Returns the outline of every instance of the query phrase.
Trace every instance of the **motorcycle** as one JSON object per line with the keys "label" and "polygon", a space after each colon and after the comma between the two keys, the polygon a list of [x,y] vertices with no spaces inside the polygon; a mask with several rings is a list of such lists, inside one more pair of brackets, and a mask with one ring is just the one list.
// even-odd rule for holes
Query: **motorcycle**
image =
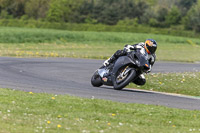
{"label": "motorcycle", "polygon": [[145,73],[146,72],[150,69],[150,65],[148,59],[148,54],[144,48],[136,48],[131,50],[134,50],[130,52],[125,56],[123,56],[119,57],[116,61],[112,63],[108,66],[103,66],[96,70],[94,74],[91,79],[91,84],[95,87],[99,87],[103,85],[112,86],[117,90],[121,90],[131,82],[135,80],[141,73]]}

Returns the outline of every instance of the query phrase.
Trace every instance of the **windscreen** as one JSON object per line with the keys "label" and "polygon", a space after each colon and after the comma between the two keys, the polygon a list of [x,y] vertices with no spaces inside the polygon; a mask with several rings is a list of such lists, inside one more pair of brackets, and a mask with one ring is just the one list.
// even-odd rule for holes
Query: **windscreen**
{"label": "windscreen", "polygon": [[138,49],[135,54],[136,54],[137,57],[139,62],[139,67],[146,65],[144,64],[149,64],[148,59],[148,54],[144,48],[140,49]]}

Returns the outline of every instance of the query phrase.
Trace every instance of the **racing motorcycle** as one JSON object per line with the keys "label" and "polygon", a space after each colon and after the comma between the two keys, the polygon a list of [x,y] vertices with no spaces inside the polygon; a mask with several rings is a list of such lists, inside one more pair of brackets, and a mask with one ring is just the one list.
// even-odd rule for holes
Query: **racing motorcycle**
{"label": "racing motorcycle", "polygon": [[131,82],[135,80],[141,73],[145,73],[150,69],[150,65],[148,59],[148,54],[144,48],[134,48],[133,51],[129,52],[126,56],[122,56],[118,58],[115,62],[112,63],[108,66],[103,66],[95,71],[95,72],[91,79],[91,84],[95,87],[99,87],[103,85],[112,86],[117,90],[121,90]]}

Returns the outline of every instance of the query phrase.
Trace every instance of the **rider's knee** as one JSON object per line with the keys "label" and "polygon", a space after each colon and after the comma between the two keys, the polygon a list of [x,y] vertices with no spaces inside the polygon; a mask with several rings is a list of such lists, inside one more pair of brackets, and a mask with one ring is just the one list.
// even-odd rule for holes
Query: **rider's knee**
{"label": "rider's knee", "polygon": [[141,85],[139,86],[145,85],[146,81],[146,79],[139,79],[141,80],[136,80],[132,82],[136,84],[137,85]]}
{"label": "rider's knee", "polygon": [[135,83],[137,85],[142,85],[140,86],[145,85],[146,81],[145,77],[143,76],[145,75],[140,75],[138,78],[133,81],[133,83]]}

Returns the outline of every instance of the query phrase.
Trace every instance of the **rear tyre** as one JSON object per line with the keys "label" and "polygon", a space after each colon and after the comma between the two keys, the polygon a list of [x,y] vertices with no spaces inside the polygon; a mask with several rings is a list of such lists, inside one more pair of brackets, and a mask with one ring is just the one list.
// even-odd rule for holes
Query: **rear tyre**
{"label": "rear tyre", "polygon": [[91,80],[91,84],[95,87],[99,87],[103,85],[103,84],[101,80],[101,78],[97,71],[96,71],[92,77]]}
{"label": "rear tyre", "polygon": [[122,89],[130,83],[136,76],[136,72],[133,68],[132,70],[130,70],[125,78],[124,80],[123,78],[123,81],[119,83],[117,83],[117,78],[120,73],[115,76],[115,80],[113,84],[114,84],[114,89],[117,90],[121,90]]}

